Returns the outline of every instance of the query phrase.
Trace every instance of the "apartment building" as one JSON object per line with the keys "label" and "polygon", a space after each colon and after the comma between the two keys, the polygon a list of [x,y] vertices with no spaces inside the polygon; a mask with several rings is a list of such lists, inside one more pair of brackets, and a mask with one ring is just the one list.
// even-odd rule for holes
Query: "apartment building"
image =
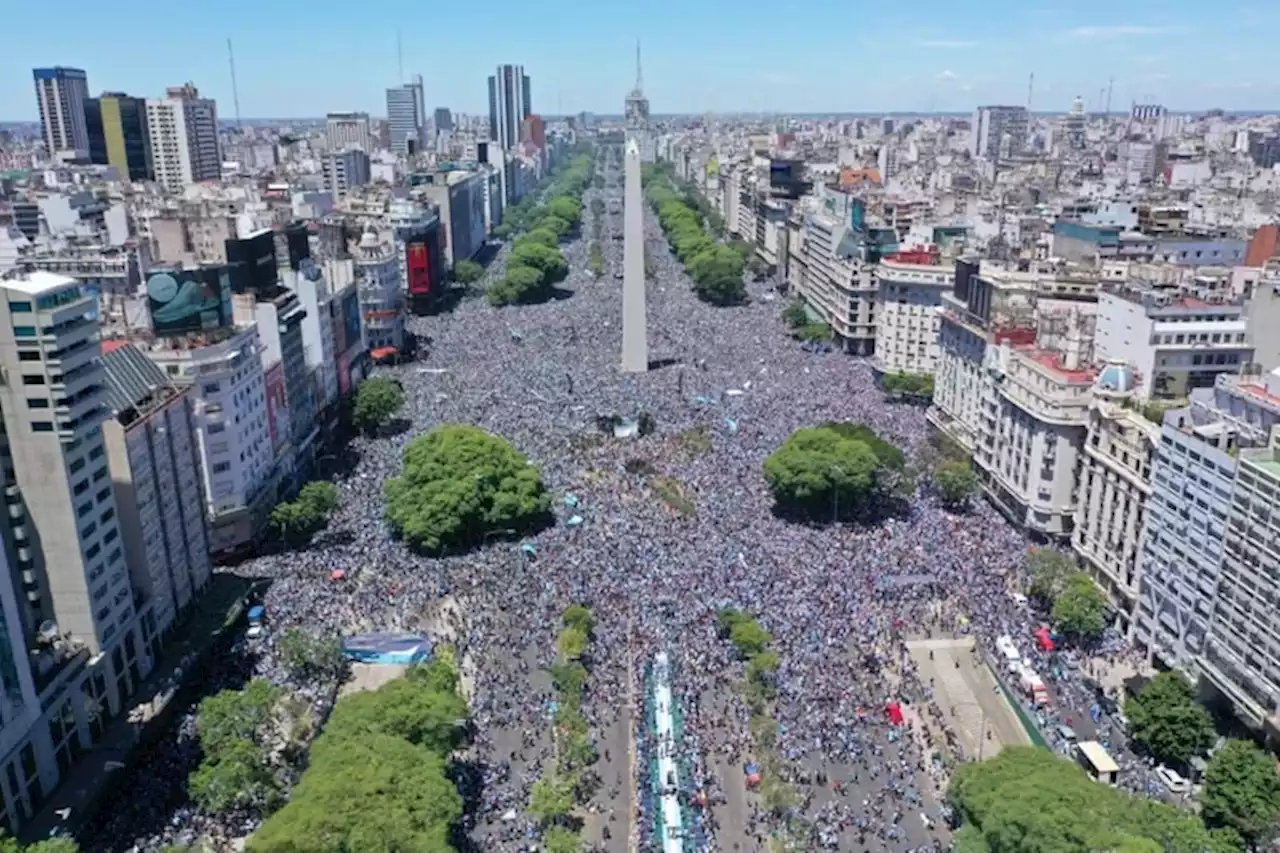
{"label": "apartment building", "polygon": [[328,151],[340,151],[355,148],[367,152],[372,151],[369,117],[367,113],[353,112],[343,112],[339,113],[329,113],[326,118],[326,146]]}
{"label": "apartment building", "polygon": [[113,341],[104,346],[102,362],[106,379],[108,403],[115,416],[104,423],[103,429],[127,562],[136,587],[149,605],[145,615],[151,637],[163,638],[210,580],[211,570],[191,388],[179,388],[156,363],[127,341]]}
{"label": "apartment building", "polygon": [[169,88],[164,99],[148,99],[146,107],[146,120],[152,155],[152,164],[155,181],[167,191],[180,194],[186,186],[206,180],[218,180],[221,176],[221,156],[217,132],[219,127],[215,100],[200,97],[197,89],[189,83],[181,87]]}
{"label": "apartment building", "polygon": [[381,239],[375,231],[369,230],[362,237],[355,251],[354,266],[358,286],[360,309],[369,350],[391,347],[402,352],[406,342],[405,331],[404,288],[400,268],[403,252],[396,252],[392,244]]}
{"label": "apartment building", "polygon": [[1087,431],[1078,471],[1079,496],[1071,544],[1081,563],[1108,597],[1117,615],[1116,629],[1125,634],[1130,630],[1140,591],[1140,556],[1156,449],[1162,428],[1135,410],[1134,390],[1136,383],[1132,367],[1113,361],[1101,368],[1087,415]]}
{"label": "apartment building", "polygon": [[88,97],[87,75],[83,70],[64,67],[34,68],[33,79],[45,145],[50,158],[62,161],[85,160],[89,154],[89,138],[84,105]]}
{"label": "apartment building", "polygon": [[252,306],[252,314],[246,313],[238,316],[238,325],[255,324],[263,346],[261,359],[264,370],[269,370],[277,363],[282,363],[286,401],[292,430],[284,457],[278,460],[282,486],[287,494],[293,493],[309,475],[312,452],[320,432],[314,374],[308,363],[302,326],[308,312],[297,293],[284,291],[269,299],[259,298]]}
{"label": "apartment building", "polygon": [[830,326],[834,338],[846,352],[870,356],[874,351],[876,336],[876,309],[879,290],[873,262],[868,263],[859,247],[858,234],[850,235],[850,228],[824,212],[810,212],[803,216],[803,234],[796,240],[803,253],[799,258],[793,252],[791,282],[797,294]]}
{"label": "apartment building", "polygon": [[1100,359],[1123,361],[1133,365],[1140,380],[1136,392],[1142,398],[1184,399],[1192,389],[1212,387],[1218,374],[1238,372],[1253,356],[1244,304],[1220,291],[1197,288],[1192,296],[1180,289],[1109,282],[1099,290],[1096,352]]}
{"label": "apartment building", "polygon": [[264,347],[256,325],[137,344],[162,369],[174,384],[191,389],[210,551],[212,555],[231,553],[251,543],[263,528],[276,496],[276,465],[268,426],[263,356]]}
{"label": "apartment building", "polygon": [[1028,109],[1023,106],[980,106],[975,110],[971,124],[970,153],[973,157],[994,160],[1002,156],[1010,156],[1022,153],[1028,143],[1029,121]]}
{"label": "apartment building", "polygon": [[874,274],[879,289],[878,296],[874,366],[881,372],[935,373],[939,358],[940,309],[942,297],[954,288],[955,273],[953,268],[939,266],[936,253],[919,253],[914,256],[895,255],[884,258],[875,268]]}
{"label": "apartment building", "polygon": [[346,150],[326,153],[321,162],[324,189],[331,194],[335,202],[342,200],[356,187],[367,185],[371,179],[371,165],[369,156],[363,149],[353,148]]}
{"label": "apartment building", "polygon": [[1091,368],[1091,317],[1073,309],[1063,317],[1039,318],[1036,343],[1019,346],[1006,342],[986,348],[985,364],[989,378],[982,390],[978,439],[973,458],[975,470],[989,498],[1011,521],[1033,534],[1052,539],[1066,539],[1071,536],[1077,504],[1077,469],[1087,429],[1087,415],[1097,373]]}

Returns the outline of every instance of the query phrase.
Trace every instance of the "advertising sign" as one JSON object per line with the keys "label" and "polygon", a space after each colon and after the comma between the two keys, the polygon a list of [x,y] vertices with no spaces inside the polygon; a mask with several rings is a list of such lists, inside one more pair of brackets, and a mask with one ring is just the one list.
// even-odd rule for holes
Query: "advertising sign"
{"label": "advertising sign", "polygon": [[233,323],[230,271],[224,266],[184,270],[155,270],[148,277],[146,288],[153,332],[161,336],[182,335],[187,333],[228,327]]}
{"label": "advertising sign", "polygon": [[431,291],[430,256],[428,247],[424,237],[416,237],[406,243],[406,263],[408,292],[412,295],[429,295]]}
{"label": "advertising sign", "polygon": [[344,298],[342,305],[343,322],[344,326],[342,347],[344,353],[361,342],[361,313],[359,297],[357,292],[353,291]]}

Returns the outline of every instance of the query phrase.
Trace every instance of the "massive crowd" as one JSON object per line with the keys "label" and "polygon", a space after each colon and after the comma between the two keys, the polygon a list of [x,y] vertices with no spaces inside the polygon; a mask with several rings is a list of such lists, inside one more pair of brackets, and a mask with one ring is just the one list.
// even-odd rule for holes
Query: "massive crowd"
{"label": "massive crowd", "polygon": [[[841,355],[808,353],[787,337],[768,284],[752,283],[749,304],[721,310],[699,303],[649,214],[647,240],[654,271],[648,294],[650,356],[659,367],[639,376],[620,374],[620,242],[612,240],[622,216],[605,214],[606,276],[594,281],[587,271],[587,236],[566,246],[571,297],[538,305],[494,310],[481,299],[465,299],[449,314],[410,321],[429,352],[425,360],[385,370],[405,384],[411,430],[398,436],[355,440],[360,462],[340,482],[343,504],[328,528],[302,553],[257,557],[234,571],[274,580],[265,599],[270,628],[264,649],[247,660],[252,671],[280,680],[271,640],[290,624],[350,634],[372,631],[430,631],[442,597],[458,603],[451,627],[474,683],[471,697],[485,782],[480,811],[469,818],[479,848],[515,852],[535,843],[524,812],[530,786],[548,755],[544,665],[551,660],[558,616],[569,602],[587,602],[597,616],[586,715],[601,733],[629,698],[628,660],[642,667],[661,648],[677,658],[688,745],[712,803],[722,803],[752,752],[745,709],[730,685],[742,672],[715,626],[715,611],[729,605],[756,614],[780,656],[777,751],[787,759],[818,841],[832,847],[842,838],[897,851],[935,849],[937,805],[922,788],[927,761],[914,738],[898,736],[882,713],[887,701],[918,689],[901,643],[907,637],[955,631],[960,615],[986,643],[1002,632],[1029,638],[1028,614],[1008,595],[1028,544],[981,502],[963,516],[944,512],[923,482],[906,513],[871,526],[810,527],[775,518],[760,464],[796,428],[831,420],[864,422],[915,459],[927,451],[927,428],[920,408],[886,405],[868,366]],[[509,440],[539,466],[553,497],[559,523],[521,542],[491,541],[472,553],[438,559],[415,556],[390,537],[382,520],[382,483],[400,470],[402,446],[414,435],[444,421],[477,424]],[[189,715],[130,775],[131,797],[95,827],[85,847],[105,851],[143,849],[213,831],[185,802],[179,781],[198,758]],[[736,850],[762,849],[770,826],[751,806],[730,826],[718,810],[719,831],[705,845]],[[608,849],[624,849],[626,821],[622,745],[614,745],[601,796],[616,795]],[[656,434],[631,440],[601,437],[596,418],[642,411],[656,418]],[[636,458],[680,485],[696,511],[680,515],[655,495]],[[230,825],[213,833],[228,838],[246,829]],[[241,660],[227,665],[227,677],[244,674]]]}

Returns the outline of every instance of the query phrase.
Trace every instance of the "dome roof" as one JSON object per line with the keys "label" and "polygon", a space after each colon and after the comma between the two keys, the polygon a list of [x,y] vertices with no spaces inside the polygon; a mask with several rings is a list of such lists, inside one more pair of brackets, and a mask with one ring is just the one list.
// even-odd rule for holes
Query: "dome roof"
{"label": "dome roof", "polygon": [[1121,393],[1127,393],[1132,391],[1136,385],[1133,368],[1123,361],[1109,361],[1105,367],[1100,371],[1096,384],[1097,390]]}

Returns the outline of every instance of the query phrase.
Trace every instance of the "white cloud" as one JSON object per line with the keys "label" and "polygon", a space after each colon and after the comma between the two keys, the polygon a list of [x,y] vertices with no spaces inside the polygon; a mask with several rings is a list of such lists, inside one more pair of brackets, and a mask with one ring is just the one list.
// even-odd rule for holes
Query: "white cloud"
{"label": "white cloud", "polygon": [[914,41],[915,46],[923,48],[948,49],[962,49],[976,47],[979,43],[973,40],[951,39],[926,39]]}
{"label": "white cloud", "polygon": [[950,70],[944,70],[937,75],[937,79],[943,81],[954,81],[958,79],[958,75],[954,72]]}
{"label": "white cloud", "polygon": [[1064,36],[1069,39],[1098,41],[1166,34],[1172,31],[1173,28],[1162,26],[1122,25],[1107,25],[1103,26],[1088,26],[1078,27],[1065,31]]}

